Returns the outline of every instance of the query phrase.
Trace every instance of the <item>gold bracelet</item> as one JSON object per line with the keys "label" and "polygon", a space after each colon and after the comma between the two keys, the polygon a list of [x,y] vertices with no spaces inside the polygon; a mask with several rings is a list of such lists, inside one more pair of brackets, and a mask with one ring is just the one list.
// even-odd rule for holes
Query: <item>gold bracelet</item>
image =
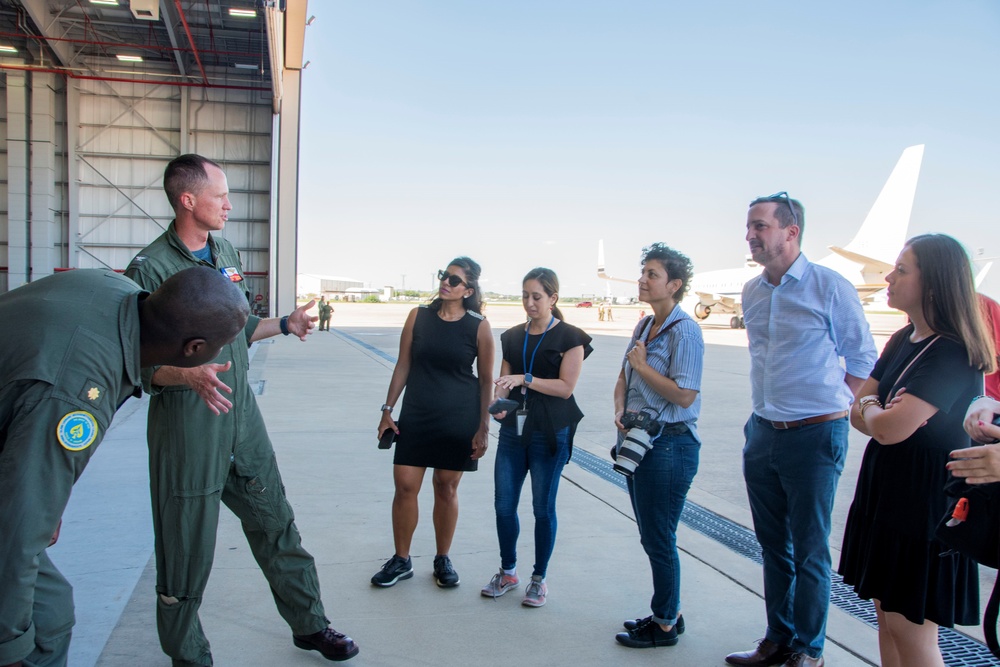
{"label": "gold bracelet", "polygon": [[883,407],[877,395],[869,395],[862,397],[858,400],[859,412],[862,421],[866,423],[865,416],[865,409],[873,405],[876,405],[881,408]]}

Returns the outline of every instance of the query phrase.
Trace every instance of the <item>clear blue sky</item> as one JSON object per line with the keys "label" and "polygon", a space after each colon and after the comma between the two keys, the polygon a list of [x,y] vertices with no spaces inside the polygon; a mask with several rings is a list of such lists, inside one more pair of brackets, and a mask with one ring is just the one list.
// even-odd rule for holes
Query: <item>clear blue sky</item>
{"label": "clear blue sky", "polygon": [[[744,235],[747,202],[782,189],[803,201],[807,214],[804,250],[814,260],[851,239],[905,147],[926,144],[909,234],[937,231],[955,235],[975,255],[1000,256],[1000,5],[995,0],[825,3],[759,2],[505,1],[312,1],[309,11],[318,18],[307,30],[302,100],[299,271],[350,276],[375,285],[429,289],[432,274],[456,255],[469,255],[482,264],[485,289],[517,294],[523,274],[535,265],[549,266],[560,275],[563,296],[606,293],[595,272],[597,240],[604,238],[609,272],[637,276],[641,246],[662,240],[691,256],[697,272],[739,266],[747,251]],[[1000,260],[982,290],[1000,297]],[[632,296],[634,289],[619,283],[613,293]]]}

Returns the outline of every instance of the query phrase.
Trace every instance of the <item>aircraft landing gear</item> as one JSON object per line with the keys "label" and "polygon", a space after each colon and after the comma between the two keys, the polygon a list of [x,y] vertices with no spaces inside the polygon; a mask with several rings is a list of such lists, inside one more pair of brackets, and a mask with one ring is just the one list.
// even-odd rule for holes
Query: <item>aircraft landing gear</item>
{"label": "aircraft landing gear", "polygon": [[734,315],[730,321],[730,327],[733,329],[741,329],[745,328],[744,318]]}

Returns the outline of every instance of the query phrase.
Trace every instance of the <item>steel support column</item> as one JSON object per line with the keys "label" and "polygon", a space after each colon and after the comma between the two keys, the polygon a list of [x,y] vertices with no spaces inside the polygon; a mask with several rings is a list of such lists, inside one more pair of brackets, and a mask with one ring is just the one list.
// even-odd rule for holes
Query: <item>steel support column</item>
{"label": "steel support column", "polygon": [[55,267],[60,266],[58,244],[61,234],[55,215],[56,203],[56,112],[55,75],[35,73],[31,75],[30,171],[30,280],[35,280],[52,274]]}
{"label": "steel support column", "polygon": [[6,76],[7,120],[8,202],[8,289],[13,289],[30,281],[29,253],[30,248],[29,227],[29,144],[28,73],[8,71]]}
{"label": "steel support column", "polygon": [[270,275],[271,315],[285,314],[296,308],[297,242],[298,189],[298,172],[301,89],[301,71],[286,69],[283,74],[283,85],[282,112],[277,118],[277,150],[271,155],[276,169],[272,167],[277,176],[277,183],[272,195],[277,199],[277,215],[272,222],[272,243]]}

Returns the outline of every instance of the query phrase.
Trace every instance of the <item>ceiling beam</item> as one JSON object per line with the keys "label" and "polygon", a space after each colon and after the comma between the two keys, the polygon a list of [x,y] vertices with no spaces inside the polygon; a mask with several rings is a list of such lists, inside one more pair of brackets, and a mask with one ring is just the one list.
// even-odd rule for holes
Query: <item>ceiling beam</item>
{"label": "ceiling beam", "polygon": [[[59,21],[50,19],[46,0],[20,0],[21,4],[39,31],[42,37],[54,37],[52,30]],[[70,65],[74,58],[71,47],[67,43],[45,40],[49,48],[58,60],[57,64],[65,67]]]}
{"label": "ceiling beam", "polygon": [[171,46],[175,49],[173,53],[175,58],[179,73],[185,76],[187,75],[183,54],[179,49],[182,48],[177,38],[176,27],[180,22],[179,17],[175,11],[172,3],[167,0],[160,0],[160,6],[161,18],[167,31]]}

